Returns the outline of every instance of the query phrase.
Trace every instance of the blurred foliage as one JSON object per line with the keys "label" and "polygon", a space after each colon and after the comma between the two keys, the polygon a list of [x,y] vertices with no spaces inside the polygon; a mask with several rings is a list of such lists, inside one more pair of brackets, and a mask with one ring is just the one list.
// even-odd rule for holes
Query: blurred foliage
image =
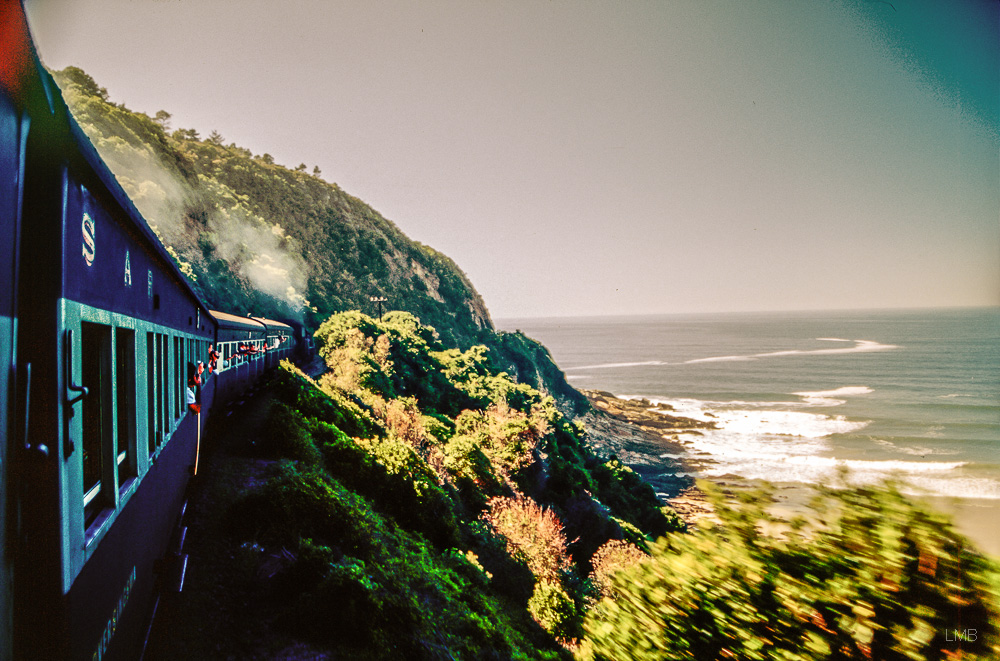
{"label": "blurred foliage", "polygon": [[538,624],[545,630],[561,639],[568,640],[575,638],[578,613],[577,607],[570,595],[557,583],[543,581],[536,584],[531,598],[528,603],[528,611]]}
{"label": "blurred foliage", "polygon": [[647,557],[647,554],[634,545],[622,540],[610,540],[598,549],[594,554],[591,561],[593,568],[591,579],[597,592],[603,597],[612,597],[612,580],[615,573],[631,567]]}
{"label": "blurred foliage", "polygon": [[909,660],[997,658],[998,595],[994,583],[997,569],[954,530],[948,520],[907,500],[894,486],[853,488],[819,489],[808,519],[778,520],[767,508],[773,501],[770,490],[744,494],[739,504],[729,504],[716,492],[711,498],[722,525],[686,535],[669,535],[653,545],[651,557],[631,565],[614,575],[609,595],[588,612],[585,638],[577,656],[582,659],[762,659],[858,659]]}

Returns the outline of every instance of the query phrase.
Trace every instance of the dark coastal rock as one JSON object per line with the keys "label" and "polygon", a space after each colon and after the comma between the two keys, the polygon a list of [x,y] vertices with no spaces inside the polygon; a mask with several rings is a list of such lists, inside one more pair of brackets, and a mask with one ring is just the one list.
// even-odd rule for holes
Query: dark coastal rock
{"label": "dark coastal rock", "polygon": [[665,404],[654,404],[645,398],[634,400],[619,399],[612,394],[604,391],[588,390],[581,390],[595,408],[623,421],[653,430],[661,430],[678,431],[696,429],[713,429],[718,426],[713,422],[696,420],[690,418],[668,415],[663,411],[673,411],[673,408]]}
{"label": "dark coastal rock", "polygon": [[668,414],[673,408],[665,404],[655,404],[646,399],[632,400],[619,399],[609,392],[592,390],[581,390],[592,404],[592,410],[579,420],[585,424],[587,442],[596,453],[605,456],[614,455],[652,486],[661,501],[674,507],[685,521],[692,526],[705,517],[710,506],[695,485],[692,475],[711,462],[705,458],[693,456],[678,439],[678,434],[700,434],[698,430],[715,428],[716,424]]}

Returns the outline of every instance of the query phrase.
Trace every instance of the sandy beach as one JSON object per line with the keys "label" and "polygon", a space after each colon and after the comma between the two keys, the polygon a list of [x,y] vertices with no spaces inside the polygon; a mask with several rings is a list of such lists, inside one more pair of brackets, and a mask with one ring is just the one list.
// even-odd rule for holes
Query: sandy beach
{"label": "sandy beach", "polygon": [[949,515],[953,520],[959,532],[968,538],[982,551],[1000,560],[1000,500],[992,499],[924,497],[920,499],[936,510]]}

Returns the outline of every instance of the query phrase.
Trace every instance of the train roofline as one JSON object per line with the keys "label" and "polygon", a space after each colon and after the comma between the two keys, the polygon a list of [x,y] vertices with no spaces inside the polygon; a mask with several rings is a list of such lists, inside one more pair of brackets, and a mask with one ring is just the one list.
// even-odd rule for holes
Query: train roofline
{"label": "train roofline", "polygon": [[249,316],[245,317],[216,310],[209,310],[210,314],[214,317],[220,329],[231,329],[250,330],[258,332],[262,331],[266,333],[268,327],[260,319]]}
{"label": "train roofline", "polygon": [[262,317],[252,317],[254,320],[264,324],[268,331],[278,329],[286,330],[292,333],[293,327],[286,323],[281,321]]}

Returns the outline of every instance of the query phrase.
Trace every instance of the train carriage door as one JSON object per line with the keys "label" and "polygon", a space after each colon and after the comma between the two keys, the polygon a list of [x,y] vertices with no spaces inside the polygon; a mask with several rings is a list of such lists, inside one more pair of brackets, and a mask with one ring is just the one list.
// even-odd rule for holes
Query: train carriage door
{"label": "train carriage door", "polygon": [[158,358],[156,334],[148,331],[146,337],[146,373],[147,397],[146,395],[148,430],[147,436],[148,442],[148,453],[152,456],[158,445],[158,424],[156,387],[158,367]]}
{"label": "train carriage door", "polygon": [[[8,439],[24,439],[23,426],[14,422],[21,417],[14,413],[19,401],[16,393],[27,388],[27,366],[19,366],[16,359],[16,329],[15,296],[17,288],[21,193],[23,178],[23,158],[28,122],[17,109],[7,90],[0,92],[0,222],[0,657],[10,651],[12,646],[12,621],[13,617],[11,567],[7,541],[8,527],[7,514],[9,510],[7,498],[10,477]],[[20,389],[15,374],[20,371]]]}

